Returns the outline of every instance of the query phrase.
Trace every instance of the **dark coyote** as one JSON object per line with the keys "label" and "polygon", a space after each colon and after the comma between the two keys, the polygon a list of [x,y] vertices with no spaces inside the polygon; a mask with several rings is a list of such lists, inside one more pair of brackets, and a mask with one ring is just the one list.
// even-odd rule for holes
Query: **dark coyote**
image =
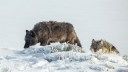
{"label": "dark coyote", "polygon": [[103,54],[104,53],[113,53],[114,52],[118,54],[119,52],[116,48],[116,47],[111,44],[110,43],[106,41],[101,39],[102,40],[97,40],[96,42],[93,38],[90,50],[93,52],[98,52],[101,48]]}
{"label": "dark coyote", "polygon": [[46,45],[48,45],[53,42],[58,42],[62,43],[66,42],[72,44],[76,44],[81,47],[81,44],[77,36],[73,26],[72,24],[65,22],[49,21],[42,21],[44,22],[40,22],[35,25],[33,29],[29,31],[30,30],[26,30],[25,43],[24,48],[28,48],[28,47],[36,44],[39,43],[43,46]]}

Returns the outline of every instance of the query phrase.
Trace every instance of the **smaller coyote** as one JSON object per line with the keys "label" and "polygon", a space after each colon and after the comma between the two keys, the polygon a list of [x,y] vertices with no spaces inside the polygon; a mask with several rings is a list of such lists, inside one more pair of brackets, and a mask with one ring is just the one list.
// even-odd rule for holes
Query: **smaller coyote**
{"label": "smaller coyote", "polygon": [[93,38],[90,50],[93,52],[98,52],[101,48],[103,54],[104,53],[111,53],[115,52],[117,54],[120,52],[114,47],[116,46],[114,46],[108,42],[104,40],[100,39],[102,40],[97,40],[96,42]]}

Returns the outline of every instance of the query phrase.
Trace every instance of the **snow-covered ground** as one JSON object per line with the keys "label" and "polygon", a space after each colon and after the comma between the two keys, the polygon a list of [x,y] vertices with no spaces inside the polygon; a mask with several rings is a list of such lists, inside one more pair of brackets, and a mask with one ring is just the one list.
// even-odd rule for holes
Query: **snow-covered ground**
{"label": "snow-covered ground", "polygon": [[30,48],[23,50],[19,51],[15,50],[4,49],[0,49],[0,72],[128,72],[128,62],[121,57],[120,55],[112,54],[95,54],[90,52],[86,52],[86,50],[80,48],[80,47],[74,45],[70,45],[65,43],[62,44],[56,43],[55,44],[44,46],[31,46]]}

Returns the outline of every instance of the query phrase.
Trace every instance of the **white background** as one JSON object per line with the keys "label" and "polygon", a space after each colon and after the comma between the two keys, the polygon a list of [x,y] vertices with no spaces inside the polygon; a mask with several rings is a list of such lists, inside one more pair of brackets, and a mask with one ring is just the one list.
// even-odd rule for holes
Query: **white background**
{"label": "white background", "polygon": [[22,49],[23,49],[24,43],[25,30],[28,29],[30,29],[29,30],[33,28],[34,24],[40,21],[50,21],[48,20],[64,21],[69,22],[73,24],[78,35],[84,48],[86,48],[86,50],[89,50],[92,38],[93,39],[104,39],[116,46],[122,54],[127,54],[128,52],[128,41],[127,43],[128,37],[128,0],[0,0],[0,48]]}

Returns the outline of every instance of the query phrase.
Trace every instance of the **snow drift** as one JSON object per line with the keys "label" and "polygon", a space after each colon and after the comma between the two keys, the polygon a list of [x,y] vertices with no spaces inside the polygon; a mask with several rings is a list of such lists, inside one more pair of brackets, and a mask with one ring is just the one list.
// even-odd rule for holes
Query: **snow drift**
{"label": "snow drift", "polygon": [[95,54],[84,51],[83,49],[79,47],[74,45],[70,45],[65,43],[61,44],[57,43],[58,44],[54,44],[45,46],[33,46],[27,49],[20,51],[8,50],[6,55],[0,54],[0,72],[65,72],[101,72],[128,72],[128,62],[121,57],[121,56],[114,54]]}

